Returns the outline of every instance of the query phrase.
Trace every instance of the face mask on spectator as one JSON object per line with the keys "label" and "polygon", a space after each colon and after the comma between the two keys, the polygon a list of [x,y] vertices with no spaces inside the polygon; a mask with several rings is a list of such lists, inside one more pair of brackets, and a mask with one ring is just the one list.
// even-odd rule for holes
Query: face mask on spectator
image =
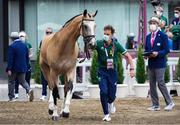
{"label": "face mask on spectator", "polygon": [[109,42],[109,36],[108,35],[104,35],[103,38],[103,40],[107,42],[108,40]]}
{"label": "face mask on spectator", "polygon": [[175,18],[179,18],[179,14],[177,13],[175,13],[174,16]]}
{"label": "face mask on spectator", "polygon": [[160,17],[162,16],[162,12],[160,11],[156,11],[157,16]]}
{"label": "face mask on spectator", "polygon": [[157,25],[153,24],[150,24],[150,31],[154,32],[155,31],[157,30]]}
{"label": "face mask on spectator", "polygon": [[23,42],[25,42],[25,37],[20,37],[20,40]]}

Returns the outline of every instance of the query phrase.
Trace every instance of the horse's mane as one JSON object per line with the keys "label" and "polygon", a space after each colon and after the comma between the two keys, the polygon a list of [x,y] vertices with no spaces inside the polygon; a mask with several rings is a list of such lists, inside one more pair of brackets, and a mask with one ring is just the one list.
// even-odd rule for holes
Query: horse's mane
{"label": "horse's mane", "polygon": [[79,14],[75,16],[70,19],[64,24],[62,28],[64,28],[66,25],[70,24],[68,23],[70,22],[75,18],[83,14]]}

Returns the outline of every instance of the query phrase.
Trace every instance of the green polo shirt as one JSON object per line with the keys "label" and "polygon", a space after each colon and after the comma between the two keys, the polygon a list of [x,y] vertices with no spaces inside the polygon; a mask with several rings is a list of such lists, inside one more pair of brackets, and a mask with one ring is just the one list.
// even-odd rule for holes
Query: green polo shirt
{"label": "green polo shirt", "polygon": [[173,33],[173,40],[176,40],[180,38],[180,25],[173,25],[173,26],[170,31]]}
{"label": "green polo shirt", "polygon": [[[166,17],[162,15],[159,19],[161,23],[162,22],[164,21],[165,22],[165,26],[169,25],[168,24],[167,19]],[[165,32],[165,27],[160,29],[162,30],[160,31]]]}
{"label": "green polo shirt", "polygon": [[[32,46],[29,42],[25,42],[26,46],[27,46],[28,50],[32,49]],[[29,65],[31,65],[30,58],[29,60]]]}
{"label": "green polo shirt", "polygon": [[[104,43],[106,43],[102,40],[98,40],[96,41],[97,45],[96,48],[98,55],[98,66],[99,68],[103,67],[101,68],[106,68],[107,66],[107,59],[113,59],[115,69],[116,67],[117,69],[118,53],[124,54],[128,51],[127,50],[123,48],[121,44],[115,39],[113,39],[112,43],[107,47],[106,48]],[[105,48],[106,50],[107,49],[108,56],[107,58],[106,52]],[[112,54],[113,52],[113,47],[114,49],[114,55]]]}
{"label": "green polo shirt", "polygon": [[25,42],[26,45],[29,50],[30,48],[31,50],[32,46],[29,42]]}

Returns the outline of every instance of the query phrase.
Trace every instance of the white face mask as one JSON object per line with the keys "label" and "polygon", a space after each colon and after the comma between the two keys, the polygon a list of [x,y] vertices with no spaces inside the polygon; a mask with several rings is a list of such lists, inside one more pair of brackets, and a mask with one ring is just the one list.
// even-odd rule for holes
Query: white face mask
{"label": "white face mask", "polygon": [[162,12],[160,11],[156,11],[157,16],[160,17],[162,16]]}
{"label": "white face mask", "polygon": [[104,41],[108,42],[109,40],[109,36],[108,35],[104,35],[103,38]]}
{"label": "white face mask", "polygon": [[179,18],[179,14],[175,13],[174,16],[175,18]]}
{"label": "white face mask", "polygon": [[151,24],[149,28],[151,29],[149,30],[153,32],[157,30],[157,25],[153,24]]}
{"label": "white face mask", "polygon": [[26,38],[25,40],[25,37],[20,37],[20,40],[23,42],[25,42]]}

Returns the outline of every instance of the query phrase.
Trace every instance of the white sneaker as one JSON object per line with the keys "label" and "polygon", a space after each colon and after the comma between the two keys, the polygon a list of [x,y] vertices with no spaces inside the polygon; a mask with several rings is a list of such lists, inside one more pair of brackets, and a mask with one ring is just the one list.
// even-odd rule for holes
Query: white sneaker
{"label": "white sneaker", "polygon": [[19,97],[18,93],[15,94],[15,99],[18,99]]}
{"label": "white sneaker", "polygon": [[32,89],[30,89],[28,94],[29,96],[29,100],[31,103],[34,99],[34,93]]}
{"label": "white sneaker", "polygon": [[18,101],[14,98],[10,99],[9,98],[8,102],[13,102]]}
{"label": "white sneaker", "polygon": [[146,109],[149,111],[160,111],[160,107],[156,106],[153,106]]}
{"label": "white sneaker", "polygon": [[169,111],[172,110],[175,105],[174,102],[172,102],[164,108],[165,111]]}
{"label": "white sneaker", "polygon": [[116,112],[116,106],[115,108],[114,103],[110,103],[110,105],[108,102],[109,112],[113,114]]}
{"label": "white sneaker", "polygon": [[29,99],[30,98],[29,94],[26,94],[27,98]]}
{"label": "white sneaker", "polygon": [[104,116],[103,121],[109,121],[107,122],[111,121],[111,119],[109,115],[110,114],[108,114]]}
{"label": "white sneaker", "polygon": [[43,96],[40,98],[40,100],[45,101],[46,100],[46,96],[45,95],[41,95]]}

